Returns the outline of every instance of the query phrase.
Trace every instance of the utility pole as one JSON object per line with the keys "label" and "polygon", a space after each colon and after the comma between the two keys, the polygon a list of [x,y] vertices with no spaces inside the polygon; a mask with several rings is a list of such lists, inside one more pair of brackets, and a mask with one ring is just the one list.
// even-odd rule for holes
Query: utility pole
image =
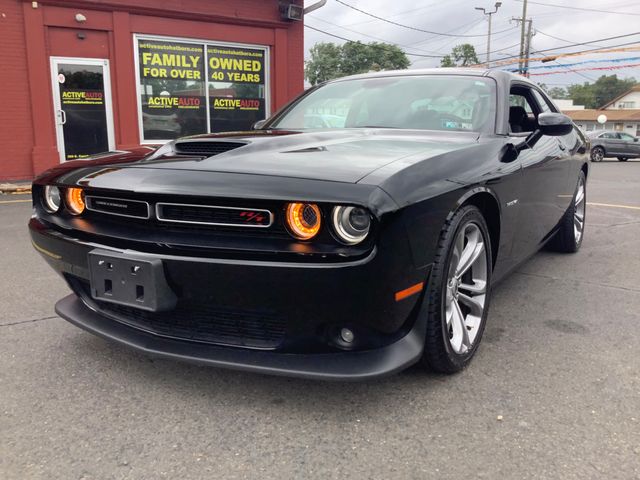
{"label": "utility pole", "polygon": [[525,53],[525,23],[527,16],[527,0],[523,0],[523,11],[521,19],[522,19],[521,28],[520,54],[519,59],[519,71],[522,75],[523,71],[523,61]]}
{"label": "utility pole", "polygon": [[496,13],[502,4],[503,3],[499,1],[494,4],[495,10],[488,13],[485,8],[479,7],[475,7],[476,10],[481,10],[484,15],[488,15],[488,24],[487,47],[487,52],[486,54],[487,58],[486,62],[487,64],[487,68],[491,67],[490,63],[491,33],[492,19],[492,15]]}
{"label": "utility pole", "polygon": [[511,21],[519,22],[521,25],[521,29],[524,33],[526,26],[526,33],[523,39],[523,43],[520,51],[518,72],[522,75],[529,77],[528,69],[531,46],[531,39],[534,33],[532,27],[532,19],[512,17]]}
{"label": "utility pole", "polygon": [[[527,77],[529,77],[529,61],[531,48],[532,30],[532,18],[525,21],[528,25],[527,30],[526,41],[526,45],[524,59],[524,63],[523,74]],[[524,26],[524,21],[523,24]]]}

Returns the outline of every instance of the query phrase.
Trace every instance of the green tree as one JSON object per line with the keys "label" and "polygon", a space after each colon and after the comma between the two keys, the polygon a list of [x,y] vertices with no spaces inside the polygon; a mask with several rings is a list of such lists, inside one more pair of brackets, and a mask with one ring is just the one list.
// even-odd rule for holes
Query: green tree
{"label": "green tree", "polygon": [[582,84],[578,84],[570,85],[567,89],[569,98],[573,100],[575,105],[583,105],[587,108],[595,109],[601,107],[627,91],[637,84],[635,78],[622,79],[618,79],[617,75],[613,74],[608,76],[604,75],[600,77],[593,83],[586,82]]}
{"label": "green tree", "polygon": [[405,69],[411,65],[405,53],[399,47],[390,44],[375,42],[366,43],[358,42],[350,42],[340,45],[325,42],[316,44],[310,51],[311,57],[305,64],[305,74],[307,79],[312,85],[343,76],[367,72],[373,70],[382,70]]}
{"label": "green tree", "polygon": [[451,54],[444,56],[441,60],[441,66],[445,67],[468,66],[478,64],[480,63],[473,45],[467,43],[458,45],[453,48]]}
{"label": "green tree", "polygon": [[549,89],[546,89],[547,93],[554,99],[568,99],[569,95],[567,91],[564,87],[553,87]]}

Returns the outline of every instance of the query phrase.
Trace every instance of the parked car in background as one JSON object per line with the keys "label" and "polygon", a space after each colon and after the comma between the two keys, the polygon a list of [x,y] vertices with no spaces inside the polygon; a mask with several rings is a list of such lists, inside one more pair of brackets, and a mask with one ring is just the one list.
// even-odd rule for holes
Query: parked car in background
{"label": "parked car in background", "polygon": [[591,161],[595,162],[599,162],[608,157],[616,157],[620,161],[626,161],[630,158],[635,158],[640,157],[640,139],[624,132],[606,131],[596,131],[587,134],[591,141]]}

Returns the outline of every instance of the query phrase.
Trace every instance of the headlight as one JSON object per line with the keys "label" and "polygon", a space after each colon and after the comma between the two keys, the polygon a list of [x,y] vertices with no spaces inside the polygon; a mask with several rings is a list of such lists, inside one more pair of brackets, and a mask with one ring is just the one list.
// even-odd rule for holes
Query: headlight
{"label": "headlight", "polygon": [[75,215],[79,215],[85,210],[84,194],[81,188],[68,188],[66,192],[66,205],[69,212]]}
{"label": "headlight", "polygon": [[286,209],[286,220],[290,233],[295,237],[302,240],[308,240],[312,238],[319,232],[321,225],[321,212],[319,208],[316,204],[306,203],[289,203]]}
{"label": "headlight", "polygon": [[43,198],[43,203],[46,210],[50,213],[56,213],[60,209],[61,203],[61,196],[60,189],[55,186],[48,185],[44,187]]}
{"label": "headlight", "polygon": [[360,243],[365,239],[369,232],[371,224],[371,217],[369,213],[366,209],[360,207],[344,206],[335,206],[332,215],[333,228],[339,240],[348,245],[354,245]]}

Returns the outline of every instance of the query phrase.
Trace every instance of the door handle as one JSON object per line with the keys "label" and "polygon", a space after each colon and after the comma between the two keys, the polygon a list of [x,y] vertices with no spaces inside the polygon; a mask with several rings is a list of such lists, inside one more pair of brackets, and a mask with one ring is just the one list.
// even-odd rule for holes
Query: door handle
{"label": "door handle", "polygon": [[558,140],[558,143],[560,150],[565,151],[566,151],[567,148],[562,141]]}
{"label": "door handle", "polygon": [[64,110],[58,110],[60,118],[60,124],[62,125],[66,124],[66,114]]}

